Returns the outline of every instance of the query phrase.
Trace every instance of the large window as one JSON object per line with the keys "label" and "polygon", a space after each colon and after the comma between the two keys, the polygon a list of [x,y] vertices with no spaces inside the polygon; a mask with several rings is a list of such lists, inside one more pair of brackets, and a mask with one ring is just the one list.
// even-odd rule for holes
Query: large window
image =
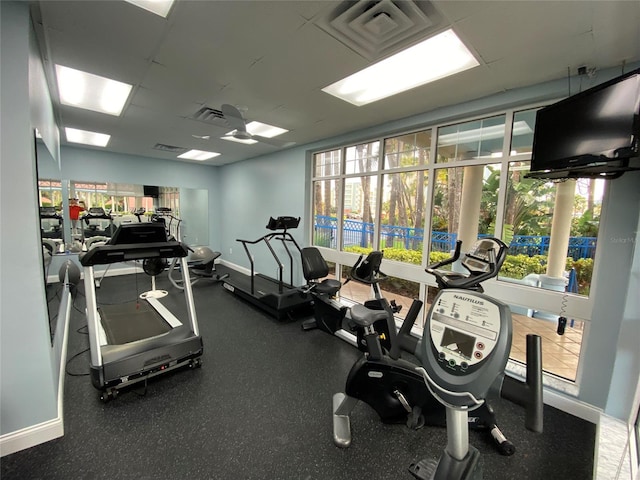
{"label": "large window", "polygon": [[[313,244],[334,250],[337,272],[350,267],[354,257],[347,253],[365,254],[373,249],[384,250],[385,262],[392,261],[392,280],[383,287],[390,297],[406,303],[417,296],[428,303],[434,293],[433,279],[424,273],[424,267],[449,255],[459,238],[463,240],[463,248],[482,236],[497,236],[509,245],[509,250],[498,280],[493,283],[492,293],[512,307],[516,331],[511,358],[524,363],[523,338],[526,333],[537,332],[544,336],[543,353],[545,371],[570,380],[577,380],[579,357],[586,323],[584,318],[570,318],[564,336],[556,335],[558,315],[573,310],[584,312],[580,299],[589,296],[604,187],[602,179],[555,182],[527,179],[537,108],[510,111],[452,124],[434,125],[419,131],[385,137],[314,154],[313,177]],[[341,295],[358,295],[357,289],[352,288]],[[537,288],[535,297],[524,293],[530,288]]]}
{"label": "large window", "polygon": [[345,173],[344,192],[342,209],[343,215],[342,233],[343,237],[342,245],[344,249],[353,251],[359,248],[369,250],[373,249],[375,236],[374,223],[377,218],[378,176],[368,174],[379,170],[380,148],[380,142],[376,141],[353,146],[345,148]]}
{"label": "large window", "polygon": [[529,168],[529,162],[510,162],[504,211],[504,238],[510,242],[511,261],[506,263],[501,271],[501,275],[509,278],[528,279],[532,285],[539,283],[538,275],[548,273],[550,250],[553,246],[551,232],[554,217],[562,206],[558,202],[559,189],[568,190],[568,198],[564,201],[571,201],[567,219],[564,225],[558,225],[564,228],[567,234],[566,256],[560,259],[562,271],[566,272],[566,290],[571,293],[585,295],[589,294],[595,256],[604,188],[604,179],[585,179],[573,180],[560,184],[547,181],[524,178]]}
{"label": "large window", "polygon": [[427,165],[430,161],[430,152],[432,139],[431,130],[418,132],[385,139],[384,156],[384,169],[389,169]]}
{"label": "large window", "polygon": [[493,117],[438,128],[438,138],[437,161],[439,163],[481,158],[493,158],[502,156],[505,130],[505,114]]}
{"label": "large window", "polygon": [[380,220],[380,248],[415,252],[416,256],[410,263],[421,264],[421,259],[423,247],[424,229],[424,212],[428,179],[428,172],[420,171],[383,174],[383,190]]}

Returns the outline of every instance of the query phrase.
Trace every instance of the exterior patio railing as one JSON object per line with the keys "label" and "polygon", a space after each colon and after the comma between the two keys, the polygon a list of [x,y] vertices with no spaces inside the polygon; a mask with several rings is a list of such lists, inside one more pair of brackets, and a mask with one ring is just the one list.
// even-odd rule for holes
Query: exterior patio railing
{"label": "exterior patio railing", "polygon": [[[393,225],[380,225],[381,247],[390,247],[403,248],[409,250],[421,250],[424,239],[424,229],[418,228]],[[371,245],[374,233],[374,224],[355,219],[345,219],[342,226],[344,247],[357,246],[366,247]],[[514,235],[509,246],[509,253],[514,255],[523,254],[529,256],[548,254],[550,236]],[[334,217],[317,215],[315,219],[314,228],[316,245],[336,248],[338,219]],[[582,258],[594,258],[597,240],[593,237],[570,237],[569,241],[568,254],[575,260]],[[431,251],[441,251],[446,252],[454,249],[457,238],[457,233],[431,231]]]}

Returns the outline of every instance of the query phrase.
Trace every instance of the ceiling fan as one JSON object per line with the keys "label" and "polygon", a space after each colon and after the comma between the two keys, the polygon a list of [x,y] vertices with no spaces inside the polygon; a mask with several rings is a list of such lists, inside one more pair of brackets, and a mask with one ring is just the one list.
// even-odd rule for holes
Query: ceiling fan
{"label": "ceiling fan", "polygon": [[271,138],[253,134],[247,131],[247,125],[245,120],[240,111],[235,106],[228,104],[222,104],[221,110],[227,123],[234,130],[230,135],[234,138],[240,140],[252,140],[281,148],[287,147],[295,144],[295,142],[289,142],[280,140],[275,138]]}

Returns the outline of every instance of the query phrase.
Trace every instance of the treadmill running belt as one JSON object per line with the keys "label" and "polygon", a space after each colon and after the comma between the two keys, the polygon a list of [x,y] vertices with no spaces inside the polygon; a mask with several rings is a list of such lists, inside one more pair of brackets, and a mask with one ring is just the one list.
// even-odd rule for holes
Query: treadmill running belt
{"label": "treadmill running belt", "polygon": [[100,316],[107,339],[109,345],[118,345],[144,339],[162,334],[171,330],[172,328],[162,317],[159,313],[144,300],[122,304],[105,306],[100,307]]}

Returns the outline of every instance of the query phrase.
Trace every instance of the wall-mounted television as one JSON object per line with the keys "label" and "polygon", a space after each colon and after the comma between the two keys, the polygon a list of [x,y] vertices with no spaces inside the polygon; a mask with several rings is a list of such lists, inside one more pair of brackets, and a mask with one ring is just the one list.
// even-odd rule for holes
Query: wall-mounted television
{"label": "wall-mounted television", "polygon": [[577,178],[615,178],[630,170],[640,170],[640,68],[625,74],[541,109],[537,112],[529,177],[552,179]]}
{"label": "wall-mounted television", "polygon": [[159,198],[160,190],[161,189],[157,186],[152,186],[144,185],[143,188],[143,195],[146,197]]}

